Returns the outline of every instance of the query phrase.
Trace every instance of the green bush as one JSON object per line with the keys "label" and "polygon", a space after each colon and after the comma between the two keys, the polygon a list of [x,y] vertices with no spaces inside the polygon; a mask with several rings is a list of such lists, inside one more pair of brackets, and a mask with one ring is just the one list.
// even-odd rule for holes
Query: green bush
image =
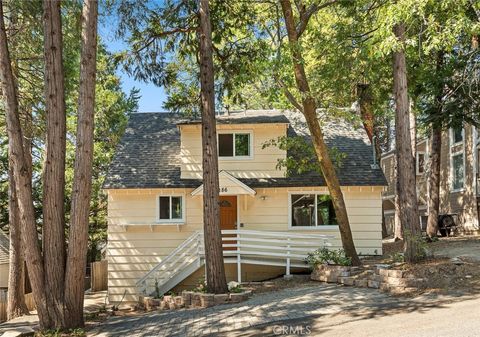
{"label": "green bush", "polygon": [[321,264],[335,265],[346,266],[351,266],[351,259],[345,255],[344,249],[334,250],[330,250],[324,247],[316,250],[312,253],[308,253],[307,257],[304,261],[313,268]]}

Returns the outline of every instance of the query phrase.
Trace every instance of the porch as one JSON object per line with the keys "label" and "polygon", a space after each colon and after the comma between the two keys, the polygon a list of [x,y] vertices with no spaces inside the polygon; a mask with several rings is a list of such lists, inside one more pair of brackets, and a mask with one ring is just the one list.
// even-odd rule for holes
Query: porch
{"label": "porch", "polygon": [[[242,283],[242,264],[269,266],[285,268],[285,277],[290,277],[292,268],[310,268],[305,262],[307,254],[319,248],[331,246],[329,240],[334,236],[317,234],[303,234],[288,232],[280,232],[245,230],[235,229],[237,230],[222,230],[224,264],[235,264],[237,271],[237,281]],[[202,231],[196,231],[186,240],[176,248],[164,259],[140,279],[136,282],[137,294],[149,295],[154,293],[160,296],[167,292],[195,272],[205,264],[205,243]]]}

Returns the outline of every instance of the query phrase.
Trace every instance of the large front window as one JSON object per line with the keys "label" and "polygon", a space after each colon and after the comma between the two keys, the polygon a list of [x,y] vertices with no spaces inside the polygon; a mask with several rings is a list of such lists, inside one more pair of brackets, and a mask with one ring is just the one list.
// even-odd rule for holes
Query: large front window
{"label": "large front window", "polygon": [[238,132],[239,133],[222,133],[218,134],[218,147],[219,157],[228,158],[246,158],[251,157],[251,134]]}
{"label": "large front window", "polygon": [[452,154],[452,186],[453,190],[459,190],[463,188],[464,186],[464,162],[463,153]]}
{"label": "large front window", "polygon": [[183,221],[183,196],[159,196],[158,201],[158,219],[161,221],[171,222],[174,221]]}
{"label": "large front window", "polygon": [[315,227],[331,225],[337,225],[337,222],[335,213],[330,195],[322,194],[293,194],[290,196],[291,226],[294,227]]}

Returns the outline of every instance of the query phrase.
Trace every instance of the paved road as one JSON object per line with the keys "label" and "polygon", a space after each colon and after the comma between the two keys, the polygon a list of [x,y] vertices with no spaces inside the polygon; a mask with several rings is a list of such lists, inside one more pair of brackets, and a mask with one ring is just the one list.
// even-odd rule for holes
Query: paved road
{"label": "paved road", "polygon": [[[198,310],[181,310],[150,313],[133,317],[123,317],[113,318],[101,324],[89,333],[90,336],[133,336],[137,337],[158,336],[249,336],[300,335],[320,336],[429,336],[443,336],[442,331],[448,332],[448,336],[480,336],[480,297],[473,300],[463,302],[467,297],[401,299],[395,298],[371,289],[347,287],[332,285],[319,285],[312,287],[286,290],[258,295],[246,302],[234,305],[227,305]],[[437,326],[443,329],[438,331]]]}

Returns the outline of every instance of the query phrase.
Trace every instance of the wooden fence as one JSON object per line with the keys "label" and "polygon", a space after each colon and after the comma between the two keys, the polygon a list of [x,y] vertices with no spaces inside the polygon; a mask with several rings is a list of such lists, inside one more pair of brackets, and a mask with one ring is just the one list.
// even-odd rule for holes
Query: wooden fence
{"label": "wooden fence", "polygon": [[98,291],[107,290],[108,283],[107,279],[108,269],[108,264],[107,260],[104,260],[91,263],[91,290],[94,292]]}
{"label": "wooden fence", "polygon": [[[3,322],[7,320],[7,302],[8,294],[7,290],[4,290],[0,291],[0,322]],[[35,305],[32,292],[27,294],[25,294],[25,300],[27,307],[29,311],[35,310]]]}

